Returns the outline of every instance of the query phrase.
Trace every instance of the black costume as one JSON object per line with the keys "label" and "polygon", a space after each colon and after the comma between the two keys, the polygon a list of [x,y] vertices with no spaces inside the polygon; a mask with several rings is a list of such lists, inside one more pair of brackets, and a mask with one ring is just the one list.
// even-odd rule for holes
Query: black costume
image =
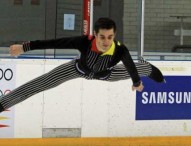
{"label": "black costume", "polygon": [[[3,96],[0,100],[0,112],[26,99],[35,94],[51,88],[55,87],[64,82],[73,79],[81,77],[88,79],[94,79],[108,81],[117,81],[131,78],[135,87],[140,85],[141,81],[139,76],[147,76],[154,80],[158,82],[162,82],[164,81],[162,73],[154,66],[147,62],[143,60],[137,63],[134,63],[130,55],[128,50],[125,46],[116,41],[113,42],[111,47],[106,53],[102,53],[95,51],[95,38],[89,40],[87,36],[81,36],[77,37],[72,37],[64,38],[49,40],[40,40],[23,43],[24,52],[37,49],[46,49],[50,48],[61,49],[78,49],[80,52],[80,56],[67,63],[61,65],[57,67],[51,71],[15,89],[8,94]],[[121,60],[123,64],[118,64]]]}

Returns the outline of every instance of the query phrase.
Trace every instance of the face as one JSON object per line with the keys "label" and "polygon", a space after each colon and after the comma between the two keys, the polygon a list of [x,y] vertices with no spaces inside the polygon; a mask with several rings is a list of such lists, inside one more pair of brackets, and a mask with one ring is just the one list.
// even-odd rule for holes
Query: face
{"label": "face", "polygon": [[96,39],[96,45],[98,50],[102,52],[106,52],[111,46],[114,40],[115,36],[115,34],[113,28],[111,29],[100,29],[98,33],[94,32],[94,35]]}

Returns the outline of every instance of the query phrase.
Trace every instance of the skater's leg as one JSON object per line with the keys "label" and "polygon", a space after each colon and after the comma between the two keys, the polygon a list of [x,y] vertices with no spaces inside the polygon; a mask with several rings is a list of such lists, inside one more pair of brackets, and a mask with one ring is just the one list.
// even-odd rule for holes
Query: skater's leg
{"label": "skater's leg", "polygon": [[163,83],[166,82],[162,73],[157,67],[146,61],[141,57],[140,58],[139,63],[142,63],[147,64],[151,66],[151,72],[148,76],[149,78],[157,82]]}
{"label": "skater's leg", "polygon": [[[163,83],[164,81],[165,83],[165,80],[162,73],[161,72],[158,68],[146,61],[142,58],[141,59],[138,63],[135,63],[135,65],[137,69],[139,76],[147,76],[151,79],[157,82]],[[123,64],[118,64],[120,65],[116,65],[113,69],[110,76],[107,80],[110,81],[115,81],[129,79],[130,77],[130,76],[125,67]]]}
{"label": "skater's leg", "polygon": [[21,102],[26,99],[33,95],[38,93],[49,89],[57,86],[66,81],[79,77],[79,75],[76,71],[75,66],[75,61],[71,61],[71,62],[66,63],[59,66],[47,73],[30,81],[23,85],[15,89],[11,92],[8,94],[1,97],[0,102],[0,112],[20,102]]}
{"label": "skater's leg", "polygon": [[[130,78],[130,75],[127,70],[123,64],[119,64],[115,66],[112,71],[110,77],[106,80],[111,81],[116,81],[128,79]],[[137,69],[139,76],[149,76],[151,74],[152,70],[151,65],[146,63],[135,63],[135,65]]]}

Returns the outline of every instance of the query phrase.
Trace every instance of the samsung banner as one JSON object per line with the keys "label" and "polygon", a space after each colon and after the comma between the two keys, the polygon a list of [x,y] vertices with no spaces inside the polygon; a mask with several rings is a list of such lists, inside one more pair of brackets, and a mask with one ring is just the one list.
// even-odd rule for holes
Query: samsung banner
{"label": "samsung banner", "polygon": [[[0,97],[1,99],[3,95],[7,94],[12,90],[14,89],[15,85],[15,65],[8,64],[4,63],[5,64],[0,64]],[[13,138],[14,136],[14,108],[9,108],[11,109],[6,109],[4,112],[0,113],[0,138]]]}
{"label": "samsung banner", "polygon": [[156,83],[153,81],[147,78],[142,78],[145,87],[143,92],[137,92],[136,95],[136,120],[176,120],[187,119],[191,119],[191,76],[165,76],[166,82],[167,83]]}

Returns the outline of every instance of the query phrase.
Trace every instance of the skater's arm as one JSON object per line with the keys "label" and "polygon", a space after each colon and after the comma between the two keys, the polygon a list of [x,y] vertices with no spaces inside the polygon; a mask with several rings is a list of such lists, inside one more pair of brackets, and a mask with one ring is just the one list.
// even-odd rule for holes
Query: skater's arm
{"label": "skater's arm", "polygon": [[23,43],[23,45],[19,44],[17,44],[10,46],[10,54],[13,56],[17,56],[23,53],[31,50],[48,49],[78,49],[80,52],[80,48],[81,50],[85,44],[86,45],[88,42],[87,36],[79,36],[77,37],[69,37],[56,39],[46,40],[41,40],[31,41]]}
{"label": "skater's arm", "polygon": [[122,61],[126,68],[132,79],[133,83],[132,89],[135,90],[141,91],[143,90],[143,86],[140,78],[138,74],[138,72],[131,56],[128,49],[123,45],[122,44],[123,53],[122,57]]}
{"label": "skater's arm", "polygon": [[24,52],[32,50],[49,49],[77,49],[79,50],[80,48],[87,39],[87,36],[79,36],[75,37],[68,37],[55,39],[45,40],[39,40],[27,42],[23,44],[23,48]]}

